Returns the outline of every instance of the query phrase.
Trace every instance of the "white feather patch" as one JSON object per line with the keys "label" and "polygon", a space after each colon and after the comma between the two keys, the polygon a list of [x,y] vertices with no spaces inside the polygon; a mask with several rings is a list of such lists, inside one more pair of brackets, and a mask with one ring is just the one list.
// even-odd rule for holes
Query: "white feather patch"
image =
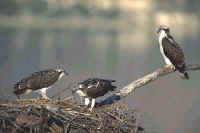
{"label": "white feather patch", "polygon": [[91,108],[92,110],[95,105],[95,99],[93,97],[91,105]]}
{"label": "white feather patch", "polygon": [[85,98],[85,105],[88,106],[90,102],[89,98]]}
{"label": "white feather patch", "polygon": [[78,87],[80,88],[82,88],[85,87],[81,84],[80,83]]}
{"label": "white feather patch", "polygon": [[77,90],[76,92],[78,95],[83,97],[87,95],[81,90]]}
{"label": "white feather patch", "polygon": [[39,90],[41,91],[39,92],[45,93],[46,93],[46,92],[48,88],[43,88]]}
{"label": "white feather patch", "polygon": [[66,74],[63,72],[62,72],[59,77],[59,81],[64,75]]}
{"label": "white feather patch", "polygon": [[159,44],[161,55],[163,56],[164,60],[167,65],[172,65],[171,60],[170,62],[169,58],[166,57],[164,53],[163,47],[162,44],[163,46],[162,42],[163,38],[167,36],[167,35],[164,30],[161,30],[160,34],[159,35]]}

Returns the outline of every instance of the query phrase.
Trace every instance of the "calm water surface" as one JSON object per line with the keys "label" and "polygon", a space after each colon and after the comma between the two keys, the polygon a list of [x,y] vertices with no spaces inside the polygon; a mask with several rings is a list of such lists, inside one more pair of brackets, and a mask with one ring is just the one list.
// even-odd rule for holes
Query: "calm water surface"
{"label": "calm water surface", "polygon": [[[101,25],[95,25],[91,28],[85,27],[76,28],[72,27],[59,28],[55,30],[49,30],[38,28],[25,28],[4,26],[0,26],[0,79],[0,99],[13,99],[17,98],[13,94],[13,84],[30,73],[36,71],[49,68],[53,68],[59,65],[63,66],[70,74],[69,78],[65,78],[57,83],[54,87],[49,90],[48,95],[52,96],[73,83],[75,81],[80,81],[90,77],[96,77],[109,78],[117,80],[116,86],[122,87],[130,82],[147,74],[164,65],[163,60],[159,52],[157,36],[155,32],[156,27],[161,23],[155,19],[156,14],[142,14],[141,19],[132,19],[129,24],[123,25],[119,24],[115,24],[116,28],[107,29],[103,28],[104,23]],[[189,72],[190,80],[181,80],[176,73],[165,76],[156,81],[136,90],[135,95],[131,95],[126,98],[127,105],[135,108],[140,114],[141,121],[147,132],[170,133],[196,133],[200,132],[199,124],[200,122],[200,92],[199,81],[200,70],[193,72]],[[194,21],[190,19],[190,15],[182,13],[184,22],[176,20],[175,22],[169,22],[172,34],[180,44],[184,51],[187,64],[200,63],[200,40],[199,36],[200,30],[200,25],[190,26]],[[123,18],[118,18],[122,23],[128,21]],[[66,94],[61,94],[64,96],[71,92],[66,91]],[[31,95],[24,97],[33,97]],[[198,17],[194,17],[198,20]]]}

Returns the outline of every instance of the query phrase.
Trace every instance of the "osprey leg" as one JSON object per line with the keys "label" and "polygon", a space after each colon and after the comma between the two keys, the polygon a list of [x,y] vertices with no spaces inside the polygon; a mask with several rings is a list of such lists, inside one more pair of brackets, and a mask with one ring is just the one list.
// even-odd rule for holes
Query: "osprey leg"
{"label": "osprey leg", "polygon": [[46,92],[48,88],[42,88],[42,90],[41,88],[39,92],[40,94],[42,99],[50,99],[46,94]]}
{"label": "osprey leg", "polygon": [[89,110],[91,113],[95,105],[95,99],[93,97],[91,104],[91,108],[90,106]]}
{"label": "osprey leg", "polygon": [[85,105],[88,106],[90,102],[89,98],[85,98]]}

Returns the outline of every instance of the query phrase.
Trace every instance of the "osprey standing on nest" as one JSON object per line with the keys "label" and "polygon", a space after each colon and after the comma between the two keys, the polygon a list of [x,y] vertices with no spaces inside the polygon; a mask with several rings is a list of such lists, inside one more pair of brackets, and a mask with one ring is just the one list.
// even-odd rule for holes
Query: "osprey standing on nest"
{"label": "osprey standing on nest", "polygon": [[85,97],[85,105],[88,106],[90,102],[90,99],[92,99],[91,106],[89,109],[89,111],[93,111],[92,110],[95,105],[95,98],[102,96],[104,96],[107,92],[112,91],[114,91],[116,87],[116,86],[111,85],[113,84],[111,83],[116,81],[114,80],[110,80],[95,78],[90,78],[92,79],[88,79],[78,84],[78,88],[79,89],[75,90],[77,94],[78,93],[81,96]]}
{"label": "osprey standing on nest", "polygon": [[43,99],[49,99],[46,94],[47,89],[51,87],[54,83],[60,79],[65,75],[69,75],[68,74],[65,70],[60,68],[55,68],[57,69],[49,69],[37,72],[32,73],[32,74],[25,78],[20,81],[14,85],[14,92],[19,98],[19,95],[23,94],[27,94],[33,91],[39,92],[41,95]]}
{"label": "osprey standing on nest", "polygon": [[184,55],[182,50],[178,44],[170,34],[170,30],[169,27],[161,25],[158,29],[157,32],[159,35],[159,41],[160,51],[163,57],[166,64],[174,69],[178,70],[180,73],[182,78],[187,79],[189,79],[188,73],[185,71],[185,67],[186,68]]}

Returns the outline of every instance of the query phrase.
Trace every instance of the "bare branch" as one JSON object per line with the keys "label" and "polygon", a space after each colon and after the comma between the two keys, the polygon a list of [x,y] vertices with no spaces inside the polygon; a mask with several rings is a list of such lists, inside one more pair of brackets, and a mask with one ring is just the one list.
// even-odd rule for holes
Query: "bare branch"
{"label": "bare branch", "polygon": [[[100,106],[106,105],[108,104],[112,104],[124,97],[128,96],[129,94],[134,93],[134,90],[135,92],[136,88],[139,88],[149,83],[158,79],[159,77],[164,76],[171,73],[175,72],[175,70],[174,70],[169,67],[162,67],[164,68],[160,68],[149,74],[143,77],[138,79],[127,85],[119,90],[120,91],[116,93],[107,98],[100,103],[97,104]],[[192,64],[194,65],[189,65],[186,67],[186,71],[191,71],[200,70],[200,64]]]}
{"label": "bare branch", "polygon": [[[166,67],[158,69],[152,73],[145,76],[134,81],[121,89],[120,88],[120,92],[115,95],[118,95],[123,97],[128,95],[136,90],[136,88],[142,87],[143,86],[153,81],[154,81],[160,77],[175,72],[175,70],[174,70],[169,67]],[[194,70],[200,70],[200,64],[195,64],[193,65],[188,65],[186,68],[187,71]]]}

